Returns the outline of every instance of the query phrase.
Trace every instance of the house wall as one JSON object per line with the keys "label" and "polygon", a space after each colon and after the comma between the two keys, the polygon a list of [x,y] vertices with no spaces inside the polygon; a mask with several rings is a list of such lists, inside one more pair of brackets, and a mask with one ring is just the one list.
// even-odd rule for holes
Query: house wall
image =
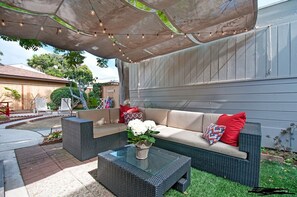
{"label": "house wall", "polygon": [[102,86],[102,96],[105,100],[108,96],[109,97],[113,98],[114,102],[114,108],[118,108],[120,107],[119,100],[119,85],[108,85],[106,86]]}
{"label": "house wall", "polygon": [[[136,64],[130,64],[129,74],[130,78],[130,98],[133,105],[195,111],[232,114],[244,110],[247,114],[248,121],[260,122],[262,126],[262,145],[266,147],[274,147],[274,137],[280,135],[281,129],[287,128],[292,123],[297,123],[297,20],[293,16],[297,9],[297,1],[288,1],[288,2],[260,10],[257,23],[258,29],[239,35],[216,41],[164,56],[155,58]],[[282,139],[285,146],[292,144],[293,151],[297,151],[297,128],[293,132],[294,140],[290,141],[287,134]]]}
{"label": "house wall", "polygon": [[2,101],[7,101],[11,102],[10,107],[11,105],[13,110],[24,110],[33,109],[34,104],[33,106],[32,102],[36,96],[41,97],[45,97],[49,103],[50,99],[50,94],[56,89],[61,87],[65,87],[65,84],[50,82],[46,82],[30,80],[15,79],[5,78],[0,78],[0,95],[1,95],[5,92],[4,87],[6,87],[17,90],[21,95],[22,96],[20,100],[21,101],[14,101],[13,99],[2,96],[0,99]]}

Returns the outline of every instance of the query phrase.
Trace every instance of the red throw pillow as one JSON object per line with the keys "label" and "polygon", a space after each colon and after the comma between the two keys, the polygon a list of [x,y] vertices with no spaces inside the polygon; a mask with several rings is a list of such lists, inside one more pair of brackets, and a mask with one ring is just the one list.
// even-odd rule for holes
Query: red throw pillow
{"label": "red throw pillow", "polygon": [[240,112],[240,113],[230,116],[226,114],[221,115],[218,119],[216,123],[216,124],[221,125],[225,125],[226,127],[225,131],[223,135],[220,140],[221,141],[227,144],[234,146],[238,146],[238,140],[241,129],[244,127],[246,120],[246,113],[244,112]]}
{"label": "red throw pillow", "polygon": [[133,107],[120,105],[120,112],[119,123],[125,123],[124,114],[124,112],[133,113],[133,112],[137,112],[139,111],[138,107]]}

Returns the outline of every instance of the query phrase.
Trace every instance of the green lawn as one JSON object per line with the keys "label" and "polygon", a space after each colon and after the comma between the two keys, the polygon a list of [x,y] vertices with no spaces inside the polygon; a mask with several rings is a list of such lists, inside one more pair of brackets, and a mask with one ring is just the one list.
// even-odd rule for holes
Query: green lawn
{"label": "green lawn", "polygon": [[[196,169],[192,168],[191,176],[192,180],[190,185],[185,194],[184,194],[172,189],[164,195],[168,197],[189,196],[214,197],[214,196],[227,197],[258,196],[260,195],[248,193],[251,188],[228,180],[205,172],[200,171]],[[292,192],[296,195],[269,195],[269,197],[280,196],[286,197],[293,196],[297,196],[297,167],[292,165],[282,164],[265,161],[266,162],[261,162],[260,181],[260,187],[275,188],[285,188]]]}

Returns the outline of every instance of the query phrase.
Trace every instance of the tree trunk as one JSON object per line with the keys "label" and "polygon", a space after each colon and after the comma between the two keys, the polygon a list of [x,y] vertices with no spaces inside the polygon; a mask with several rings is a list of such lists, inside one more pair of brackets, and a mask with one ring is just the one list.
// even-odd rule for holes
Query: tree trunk
{"label": "tree trunk", "polygon": [[89,109],[87,105],[87,103],[83,95],[84,92],[81,84],[79,82],[78,87],[80,95],[80,99],[82,103],[83,107],[85,110]]}

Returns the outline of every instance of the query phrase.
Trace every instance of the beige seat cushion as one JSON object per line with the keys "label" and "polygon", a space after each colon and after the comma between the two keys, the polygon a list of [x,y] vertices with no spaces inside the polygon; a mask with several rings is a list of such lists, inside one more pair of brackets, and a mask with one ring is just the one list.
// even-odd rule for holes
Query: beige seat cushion
{"label": "beige seat cushion", "polygon": [[153,120],[156,124],[163,125],[167,125],[167,115],[170,110],[166,109],[150,108],[145,108],[145,120]]}
{"label": "beige seat cushion", "polygon": [[113,124],[106,124],[99,126],[94,126],[93,129],[93,138],[97,138],[113,134],[121,132],[126,130],[127,127],[128,126],[122,123],[115,123]]}
{"label": "beige seat cushion", "polygon": [[172,127],[177,128],[194,131],[201,132],[202,132],[203,115],[205,115],[203,113],[199,112],[180,111],[176,110],[171,110],[168,114],[168,127]]}
{"label": "beige seat cushion", "polygon": [[93,121],[93,125],[101,125],[105,124],[110,123],[109,116],[109,110],[107,109],[97,109],[95,110],[86,110],[78,111],[76,116],[79,118]]}
{"label": "beige seat cushion", "polygon": [[218,119],[222,114],[209,113],[205,113],[203,119],[203,132],[205,132],[208,126],[212,123],[216,124],[216,123]]}
{"label": "beige seat cushion", "polygon": [[110,117],[109,115],[110,123],[117,123],[119,122],[119,118],[120,112],[119,108],[111,108],[109,109],[109,113]]}
{"label": "beige seat cushion", "polygon": [[194,132],[181,129],[174,128],[168,127],[160,127],[157,129],[161,132],[158,134],[154,136],[161,139],[162,139],[179,143],[191,146],[208,150],[235,157],[246,159],[247,157],[247,153],[241,151],[240,152],[238,147],[236,147],[226,144],[222,142],[218,142],[212,145],[209,145],[209,144],[206,140],[202,138],[202,133],[198,132]]}

